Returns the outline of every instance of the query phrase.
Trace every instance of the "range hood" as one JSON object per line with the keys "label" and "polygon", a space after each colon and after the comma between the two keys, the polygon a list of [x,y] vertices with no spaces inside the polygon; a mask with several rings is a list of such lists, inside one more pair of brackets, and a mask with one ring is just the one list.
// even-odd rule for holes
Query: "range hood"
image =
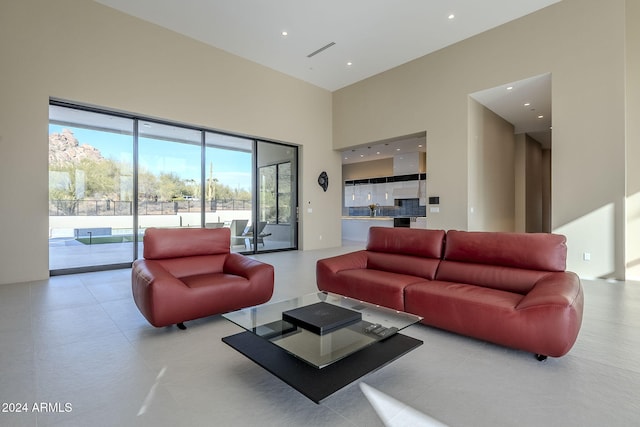
{"label": "range hood", "polygon": [[[416,152],[411,153],[396,154],[393,159],[393,167],[394,175],[418,174],[420,170],[420,155],[424,153]],[[399,183],[394,188],[392,194],[394,199],[407,198],[415,198],[419,197],[419,182],[416,180]]]}

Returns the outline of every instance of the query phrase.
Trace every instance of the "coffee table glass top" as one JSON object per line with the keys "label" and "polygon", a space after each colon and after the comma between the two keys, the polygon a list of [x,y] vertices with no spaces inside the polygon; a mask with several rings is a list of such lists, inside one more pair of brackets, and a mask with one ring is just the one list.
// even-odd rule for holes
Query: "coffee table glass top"
{"label": "coffee table glass top", "polygon": [[[317,368],[322,368],[370,345],[391,336],[400,330],[420,321],[421,317],[375,305],[332,293],[318,292],[288,300],[260,305],[224,314],[225,318],[245,329],[271,342],[296,357]],[[320,313],[321,319],[314,317]]]}

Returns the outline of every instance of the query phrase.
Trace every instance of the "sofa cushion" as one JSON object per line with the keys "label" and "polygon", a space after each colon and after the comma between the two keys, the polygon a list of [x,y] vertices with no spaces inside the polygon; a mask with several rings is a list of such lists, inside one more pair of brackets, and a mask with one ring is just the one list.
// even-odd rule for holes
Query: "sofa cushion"
{"label": "sofa cushion", "polygon": [[580,328],[583,308],[583,298],[582,289],[578,277],[572,273],[549,273],[539,281],[530,293],[525,295],[461,283],[434,281],[430,281],[408,285],[405,289],[406,311],[423,317],[422,323],[505,346],[554,357],[561,357],[570,350],[576,339]]}
{"label": "sofa cushion", "polygon": [[217,287],[219,292],[221,288],[227,288],[228,292],[231,293],[238,291],[238,289],[248,290],[249,286],[249,281],[243,277],[229,274],[219,273],[212,273],[210,274],[202,274],[184,277],[180,280],[190,288],[194,289],[196,288]]}
{"label": "sofa cushion", "polygon": [[491,340],[490,336],[501,335],[505,321],[513,321],[517,320],[516,306],[523,299],[522,295],[467,284],[437,281],[429,281],[410,285],[405,288],[406,311],[423,317],[422,323],[473,337]]}
{"label": "sofa cushion", "polygon": [[227,228],[211,229],[195,228],[191,229],[187,228],[168,229],[164,228],[147,228],[145,232],[143,255],[144,259],[159,259],[185,257],[200,255],[209,255],[230,253],[230,230]]}
{"label": "sofa cushion", "polygon": [[397,310],[404,311],[405,306],[404,301],[404,289],[407,285],[421,281],[418,277],[384,271],[368,269],[351,269],[337,272],[331,280],[319,283],[319,289],[324,291],[331,292],[342,295],[376,304]]}
{"label": "sofa cushion", "polygon": [[445,232],[441,230],[413,229],[408,228],[370,227],[369,232],[366,250],[376,252],[392,253],[440,259],[442,255]]}
{"label": "sofa cushion", "polygon": [[435,278],[435,274],[440,260],[432,258],[427,258],[390,253],[386,253],[369,251],[367,254],[367,262],[366,269],[378,270],[407,275],[415,276],[431,280]]}
{"label": "sofa cushion", "polygon": [[511,267],[531,270],[554,271],[564,271],[566,267],[566,239],[563,235],[544,233],[517,233],[495,232],[469,232],[452,230],[447,232],[444,259],[453,261]]}
{"label": "sofa cushion", "polygon": [[495,289],[524,295],[530,291],[538,280],[551,273],[545,271],[533,270],[528,270],[510,267],[486,265],[444,260],[439,263],[436,278],[442,281],[463,283]]}
{"label": "sofa cushion", "polygon": [[223,273],[225,262],[229,254],[219,254],[217,255],[194,256],[181,258],[163,259],[155,260],[161,265],[173,276],[181,279],[189,276],[218,273]]}

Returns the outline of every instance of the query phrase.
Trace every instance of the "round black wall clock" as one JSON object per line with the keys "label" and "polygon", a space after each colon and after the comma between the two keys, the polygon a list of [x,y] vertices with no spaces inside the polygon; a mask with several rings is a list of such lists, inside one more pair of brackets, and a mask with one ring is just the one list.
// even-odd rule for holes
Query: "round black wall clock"
{"label": "round black wall clock", "polygon": [[323,189],[326,193],[326,191],[328,187],[328,176],[326,172],[324,171],[319,175],[318,179],[318,183]]}

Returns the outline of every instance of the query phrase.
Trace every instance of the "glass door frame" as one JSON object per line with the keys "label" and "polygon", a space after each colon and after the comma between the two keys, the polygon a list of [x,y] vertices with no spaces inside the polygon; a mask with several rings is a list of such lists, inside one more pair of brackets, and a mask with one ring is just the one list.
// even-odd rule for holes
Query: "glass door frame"
{"label": "glass door frame", "polygon": [[[253,215],[257,223],[260,219],[260,211],[261,207],[260,202],[261,185],[260,180],[260,168],[265,166],[259,166],[260,144],[267,144],[280,146],[294,150],[289,160],[291,164],[291,175],[295,178],[291,189],[290,224],[290,240],[292,243],[290,246],[271,249],[267,249],[259,250],[258,239],[258,230],[254,227],[253,241],[257,243],[253,245],[251,253],[255,254],[260,253],[274,252],[292,250],[298,250],[299,217],[298,212],[299,200],[299,148],[295,145],[261,139],[255,140],[254,153],[254,164],[253,169],[255,177],[253,196],[254,211]],[[276,166],[276,192],[278,188],[278,178],[279,165],[286,162],[272,163],[271,165]],[[276,193],[275,199],[277,204],[279,197]],[[278,215],[276,217],[276,226],[278,223]],[[276,215],[279,209],[276,205]]]}
{"label": "glass door frame", "polygon": [[[206,133],[211,133],[250,140],[253,148],[252,155],[252,217],[257,220],[259,216],[259,193],[258,152],[260,143],[276,144],[293,150],[291,173],[295,175],[295,188],[291,189],[292,202],[291,207],[291,222],[292,244],[288,247],[283,247],[271,249],[258,249],[258,245],[254,244],[250,250],[239,252],[245,254],[251,254],[295,250],[299,249],[299,220],[298,211],[299,189],[299,146],[261,138],[249,137],[207,128],[152,118],[141,115],[115,111],[98,107],[84,105],[55,98],[49,98],[49,105],[63,107],[76,110],[128,119],[132,121],[133,185],[132,195],[133,199],[132,207],[133,247],[132,260],[123,263],[113,264],[103,264],[80,267],[49,269],[50,276],[59,275],[127,268],[131,267],[133,261],[141,257],[140,253],[139,218],[140,211],[138,198],[139,194],[139,136],[139,125],[141,121],[157,123],[162,125],[173,126],[194,130],[201,132],[201,152],[200,165],[201,171],[200,196],[200,227],[205,227],[206,157]],[[258,235],[256,227],[254,227],[253,241],[257,243]]]}

